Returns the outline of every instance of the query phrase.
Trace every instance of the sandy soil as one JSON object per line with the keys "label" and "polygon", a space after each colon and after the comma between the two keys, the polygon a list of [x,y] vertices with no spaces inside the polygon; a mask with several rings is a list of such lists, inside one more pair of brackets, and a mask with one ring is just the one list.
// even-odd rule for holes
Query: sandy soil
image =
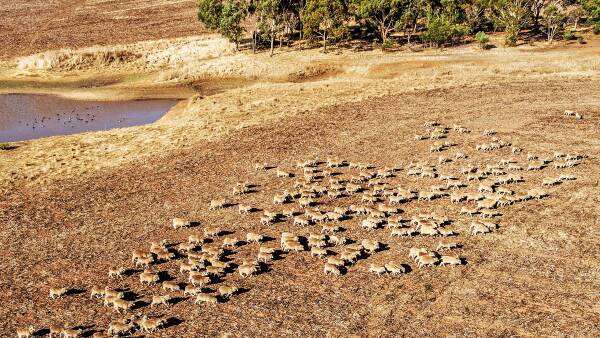
{"label": "sandy soil", "polygon": [[[407,249],[415,244],[433,248],[439,239],[424,237],[390,239],[388,230],[360,231],[356,217],[342,223],[347,237],[358,240],[368,238],[380,240],[389,247],[349,267],[347,275],[337,278],[323,276],[322,262],[306,253],[286,254],[257,277],[242,280],[234,271],[213,287],[231,283],[245,288],[243,293],[215,306],[194,305],[191,299],[183,299],[167,309],[142,306],[134,312],[171,318],[169,327],[157,331],[156,336],[213,335],[341,336],[354,333],[364,336],[424,335],[509,336],[594,335],[600,323],[598,300],[598,218],[598,156],[600,151],[597,80],[554,80],[492,84],[389,95],[357,103],[341,104],[239,131],[224,138],[77,179],[66,179],[39,189],[15,189],[3,198],[1,246],[3,250],[2,318],[8,318],[1,334],[8,334],[18,325],[34,323],[39,329],[56,322],[70,326],[81,325],[92,331],[105,328],[109,321],[122,318],[83,293],[52,301],[47,298],[48,287],[67,285],[84,291],[96,284],[130,289],[143,301],[160,292],[158,287],[140,287],[136,274],[117,282],[108,280],[105,271],[111,266],[128,265],[130,251],[146,247],[149,241],[165,239],[175,244],[213,224],[242,239],[251,229],[276,238],[265,245],[275,246],[282,230],[305,234],[319,230],[317,225],[302,230],[285,221],[270,227],[258,226],[258,213],[241,218],[233,207],[217,212],[207,212],[208,200],[228,194],[235,182],[247,179],[258,185],[258,192],[231,200],[273,210],[271,195],[292,183],[275,179],[274,172],[254,173],[252,164],[264,161],[290,170],[297,159],[332,156],[384,166],[404,165],[411,159],[437,159],[428,152],[430,141],[413,142],[412,137],[425,120],[437,119],[445,125],[460,124],[474,131],[464,136],[451,133],[447,139],[459,145],[446,153],[465,150],[471,163],[491,163],[510,156],[508,149],[481,155],[472,146],[488,139],[478,133],[493,126],[499,137],[540,156],[552,158],[553,151],[577,152],[589,156],[581,165],[565,171],[576,175],[578,179],[547,189],[550,197],[501,209],[500,228],[489,235],[471,236],[457,222],[451,226],[462,233],[456,239],[464,246],[456,251],[469,263],[458,268],[440,267],[419,270],[407,256]],[[412,202],[401,206],[406,218],[418,211],[436,211],[459,222],[458,207],[445,199],[432,202]],[[383,263],[390,260],[410,264],[414,270],[402,277],[376,277],[366,272],[370,263]],[[525,182],[511,187],[521,192],[540,185],[541,179],[559,174],[552,166],[539,172],[524,172]],[[438,180],[408,179],[404,170],[389,181],[423,190]],[[174,231],[167,226],[174,215],[201,221],[201,227]],[[243,245],[227,257],[236,263],[257,253],[254,245]],[[160,264],[152,268],[183,282],[174,262]],[[582,121],[561,116],[565,106],[576,106],[588,114]],[[322,204],[323,209],[357,202],[358,197]],[[444,171],[459,167],[461,163],[449,164]],[[526,164],[525,154],[513,158]],[[350,169],[343,169],[346,179]]]}
{"label": "sandy soil", "polygon": [[16,0],[12,1],[3,1],[0,6],[3,19],[0,23],[0,41],[3,47],[0,51],[0,57],[26,55],[51,49],[70,48],[78,48],[97,45],[108,45],[146,40],[187,36],[201,33],[205,30],[196,18],[196,2],[192,0],[159,1],[145,0],[63,0],[47,1]]}

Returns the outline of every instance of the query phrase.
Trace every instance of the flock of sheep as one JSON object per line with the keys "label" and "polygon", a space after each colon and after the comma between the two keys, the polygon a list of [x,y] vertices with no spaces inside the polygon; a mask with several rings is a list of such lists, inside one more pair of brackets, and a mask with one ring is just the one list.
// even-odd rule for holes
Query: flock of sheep
{"label": "flock of sheep", "polygon": [[[270,244],[269,236],[260,232],[247,232],[238,237],[223,234],[235,230],[195,223],[185,218],[174,218],[170,225],[173,231],[189,231],[188,240],[179,244],[163,240],[133,251],[130,262],[112,268],[106,273],[109,279],[138,278],[140,284],[152,286],[150,308],[169,306],[176,296],[192,297],[194,304],[216,305],[238,295],[242,288],[226,280],[234,274],[247,278],[262,273],[275,257],[286,254],[308,254],[323,266],[323,275],[341,276],[361,269],[375,275],[399,276],[411,271],[411,264],[419,268],[465,265],[466,259],[455,252],[462,247],[460,237],[487,234],[498,229],[502,209],[534,199],[541,199],[549,195],[545,189],[576,179],[574,175],[563,171],[578,165],[586,158],[582,155],[557,151],[552,154],[527,154],[509,141],[496,137],[495,130],[485,130],[479,135],[461,126],[445,127],[432,120],[424,124],[425,132],[414,137],[415,142],[428,142],[429,154],[421,156],[420,160],[396,167],[377,168],[371,164],[351,162],[336,158],[314,159],[297,162],[294,169],[274,168],[265,163],[256,164],[257,179],[282,180],[287,187],[259,205],[248,204],[246,196],[257,188],[250,182],[239,182],[232,189],[232,196],[216,198],[207,203],[209,212],[236,212],[268,233],[280,232],[278,245]],[[135,315],[137,300],[127,298],[125,292],[104,286],[94,286],[89,291],[90,298],[98,300],[98,306],[106,306],[125,316],[110,323],[106,331],[94,333],[94,337],[121,336],[140,331],[144,333],[154,332],[167,324],[167,318]],[[435,212],[420,212],[431,203],[446,200],[455,205],[458,212],[441,215]],[[436,246],[396,249],[398,243],[409,243],[412,236],[435,237]],[[369,259],[388,247],[396,259],[383,263],[356,264],[361,260]],[[75,328],[51,326],[48,330],[50,336],[57,335],[67,338],[80,336],[83,332]],[[174,260],[180,268],[170,273],[176,280],[165,280],[157,264]],[[471,148],[449,140],[454,133],[464,138],[469,134],[483,141]],[[254,258],[236,262],[225,258],[243,247],[251,251]],[[50,299],[68,297],[69,288],[53,287],[48,290]],[[34,326],[18,329],[17,334],[20,338],[32,337]],[[537,183],[530,173],[553,171]],[[349,233],[356,234],[355,238],[347,237]]]}

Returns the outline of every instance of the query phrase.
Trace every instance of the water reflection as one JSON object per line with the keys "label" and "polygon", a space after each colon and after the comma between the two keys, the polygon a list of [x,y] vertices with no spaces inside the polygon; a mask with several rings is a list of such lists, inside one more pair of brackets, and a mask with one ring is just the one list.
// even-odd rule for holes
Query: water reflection
{"label": "water reflection", "polygon": [[0,142],[20,141],[58,135],[74,134],[89,131],[105,130],[146,124],[154,122],[162,116],[178,102],[174,100],[145,100],[114,102],[92,101],[81,101],[46,95],[24,94],[6,94],[0,96]]}

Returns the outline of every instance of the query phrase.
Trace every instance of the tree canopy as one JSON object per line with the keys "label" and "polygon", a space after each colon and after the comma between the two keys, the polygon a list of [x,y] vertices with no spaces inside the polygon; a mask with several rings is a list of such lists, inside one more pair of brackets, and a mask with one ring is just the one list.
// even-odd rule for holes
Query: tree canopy
{"label": "tree canopy", "polygon": [[577,32],[579,23],[587,19],[600,34],[600,0],[198,0],[198,18],[207,28],[215,30],[238,45],[246,32],[252,34],[252,50],[259,45],[269,44],[272,56],[276,40],[281,47],[285,38],[287,44],[294,39],[301,39],[305,41],[320,41],[325,53],[329,44],[359,39],[375,42],[383,48],[396,44],[421,42],[440,47],[461,42],[469,34],[473,40],[476,33],[505,32],[505,45],[514,46],[523,38],[522,30],[530,30],[535,33],[545,32],[549,42],[564,35],[571,37]]}

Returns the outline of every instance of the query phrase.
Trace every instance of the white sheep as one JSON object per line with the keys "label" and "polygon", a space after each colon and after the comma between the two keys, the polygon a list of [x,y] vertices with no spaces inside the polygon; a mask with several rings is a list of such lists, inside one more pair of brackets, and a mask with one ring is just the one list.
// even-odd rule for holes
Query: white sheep
{"label": "white sheep", "polygon": [[191,223],[189,220],[182,218],[173,218],[172,223],[172,227],[175,229],[181,228],[188,227],[192,224]]}
{"label": "white sheep", "polygon": [[345,244],[347,240],[345,237],[331,236],[329,236],[329,242],[333,245],[337,246]]}
{"label": "white sheep", "polygon": [[16,330],[17,336],[19,338],[30,338],[34,332],[35,331],[34,327],[30,325],[31,326],[29,326],[25,328],[19,328]]}
{"label": "white sheep", "polygon": [[553,186],[561,182],[561,180],[560,179],[552,178],[543,178],[541,185],[544,186]]}
{"label": "white sheep", "polygon": [[226,206],[227,202],[227,200],[225,199],[213,199],[215,200],[211,200],[209,206],[209,210],[215,210],[222,209]]}
{"label": "white sheep", "polygon": [[171,297],[170,295],[164,295],[158,296],[154,295],[152,296],[151,305],[149,306],[153,307],[156,305],[164,305],[168,307],[170,305]]}
{"label": "white sheep", "polygon": [[115,278],[117,279],[122,278],[126,270],[124,267],[111,267],[110,269],[109,267],[108,274],[109,278]]}
{"label": "white sheep", "polygon": [[209,294],[202,293],[197,295],[195,300],[194,303],[195,304],[203,303],[218,304],[218,299],[216,296]]}
{"label": "white sheep", "polygon": [[253,243],[260,244],[260,243],[263,239],[263,235],[255,233],[249,232],[251,233],[247,233],[246,237],[246,241],[249,243]]}
{"label": "white sheep", "polygon": [[237,245],[239,241],[237,238],[233,237],[234,238],[224,238],[223,240],[222,247],[227,248],[235,248]]}
{"label": "white sheep", "polygon": [[335,276],[341,276],[341,272],[338,266],[329,263],[325,263],[324,266],[324,272],[326,275],[331,274]]}
{"label": "white sheep", "polygon": [[437,251],[453,249],[458,247],[458,243],[454,241],[440,241],[436,249]]}
{"label": "white sheep", "polygon": [[439,261],[437,257],[429,255],[420,255],[419,258],[417,265],[420,269],[429,266],[433,266]]}
{"label": "white sheep", "polygon": [[68,288],[64,287],[59,287],[61,288],[55,287],[51,287],[49,290],[49,298],[53,299],[58,298],[60,298],[68,293]]}
{"label": "white sheep", "polygon": [[162,284],[162,289],[168,291],[180,291],[180,288],[177,282],[171,281],[164,281]]}
{"label": "white sheep", "polygon": [[381,276],[383,274],[387,273],[387,268],[386,270],[385,266],[381,266],[373,264],[370,264],[369,271],[370,272],[376,274],[377,276]]}
{"label": "white sheep", "polygon": [[311,255],[313,256],[317,256],[318,258],[322,258],[326,256],[327,256],[328,252],[325,248],[319,247],[312,247],[311,250]]}
{"label": "white sheep", "polygon": [[457,265],[461,265],[462,264],[462,260],[460,257],[456,256],[450,256],[443,255],[441,258],[440,266],[446,265],[450,265],[452,266]]}
{"label": "white sheep", "polygon": [[268,164],[266,163],[256,163],[255,166],[255,170],[258,171],[264,171],[268,168]]}
{"label": "white sheep", "polygon": [[483,234],[490,232],[490,229],[484,224],[480,222],[472,222],[470,226],[470,230],[472,235]]}
{"label": "white sheep", "polygon": [[238,267],[238,271],[241,277],[245,277],[243,278],[249,277],[258,272],[258,268],[256,265],[252,264],[251,265],[249,264],[247,265],[245,264]]}
{"label": "white sheep", "polygon": [[391,262],[389,262],[384,265],[384,267],[385,269],[390,272],[394,276],[406,273],[406,270],[404,266],[402,265]]}
{"label": "white sheep", "polygon": [[267,263],[272,259],[273,259],[273,254],[271,253],[265,252],[261,252],[259,251],[257,258],[257,260],[258,262]]}
{"label": "white sheep", "polygon": [[233,295],[239,291],[239,288],[235,286],[229,286],[223,285],[218,288],[218,291],[221,296],[222,297],[226,299]]}
{"label": "white sheep", "polygon": [[414,230],[410,228],[392,228],[390,236],[392,237],[397,236],[395,237],[400,237],[405,236],[412,237]]}
{"label": "white sheep", "polygon": [[298,226],[304,227],[310,225],[310,220],[305,217],[301,216],[295,216],[293,220],[293,225]]}

